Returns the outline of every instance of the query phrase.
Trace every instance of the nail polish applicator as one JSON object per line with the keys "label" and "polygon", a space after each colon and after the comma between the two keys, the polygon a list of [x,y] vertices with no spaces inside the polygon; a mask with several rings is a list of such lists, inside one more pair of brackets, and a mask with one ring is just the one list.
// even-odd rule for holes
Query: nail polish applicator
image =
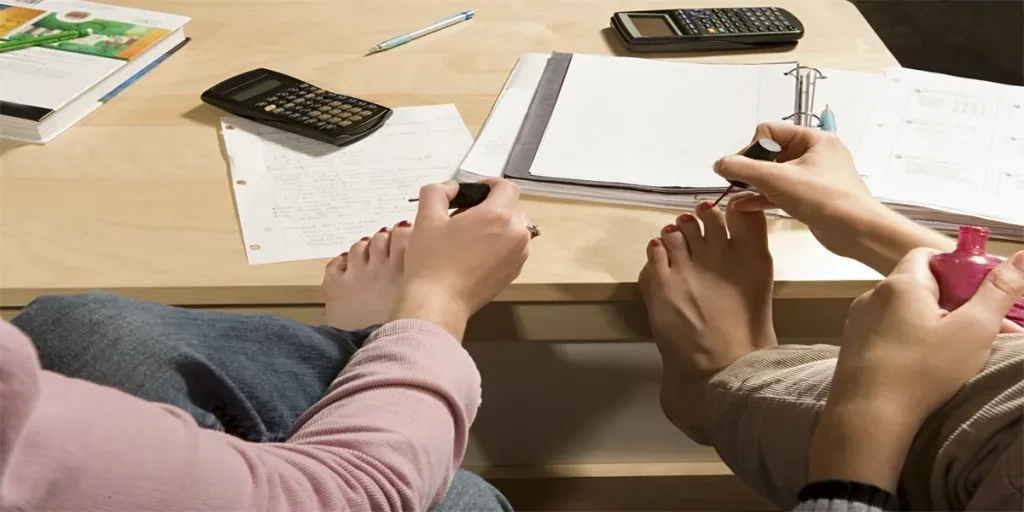
{"label": "nail polish applicator", "polygon": [[[781,151],[781,146],[769,138],[762,138],[755,141],[745,149],[742,155],[748,158],[757,160],[774,162],[778,157]],[[743,182],[734,180],[729,180],[730,185],[726,189],[713,204],[712,207],[716,206],[730,193],[736,188],[743,189],[749,188],[749,185]]]}

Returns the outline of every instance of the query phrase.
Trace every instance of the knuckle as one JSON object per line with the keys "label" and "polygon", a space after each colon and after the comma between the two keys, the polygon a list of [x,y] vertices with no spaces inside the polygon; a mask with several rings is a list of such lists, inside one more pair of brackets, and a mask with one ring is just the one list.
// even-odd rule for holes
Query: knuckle
{"label": "knuckle", "polygon": [[1018,297],[1024,290],[1024,274],[1004,265],[1000,265],[993,269],[989,274],[987,278],[992,287],[1005,294],[1012,297]]}
{"label": "knuckle", "polygon": [[873,291],[872,296],[876,296],[882,299],[890,299],[899,293],[904,288],[903,279],[901,276],[892,276],[880,282]]}
{"label": "knuckle", "polygon": [[872,300],[873,295],[873,291],[867,291],[856,298],[852,302],[849,309],[851,314],[864,308],[866,304]]}

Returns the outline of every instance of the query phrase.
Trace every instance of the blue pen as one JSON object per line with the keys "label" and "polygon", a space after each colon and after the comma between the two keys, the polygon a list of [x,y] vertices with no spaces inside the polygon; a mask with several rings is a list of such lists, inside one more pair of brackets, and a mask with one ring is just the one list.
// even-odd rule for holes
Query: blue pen
{"label": "blue pen", "polygon": [[375,46],[368,51],[367,55],[376,53],[396,47],[418,38],[470,19],[474,17],[474,11],[470,10],[456,14],[438,21],[427,27],[389,39]]}
{"label": "blue pen", "polygon": [[825,108],[821,113],[820,118],[821,125],[820,126],[822,130],[828,131],[833,133],[837,131],[836,123],[834,113],[827,104]]}

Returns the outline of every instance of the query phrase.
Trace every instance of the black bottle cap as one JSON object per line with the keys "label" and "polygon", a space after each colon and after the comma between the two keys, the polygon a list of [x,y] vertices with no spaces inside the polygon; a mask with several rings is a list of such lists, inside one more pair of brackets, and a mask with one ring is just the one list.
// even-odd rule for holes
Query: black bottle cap
{"label": "black bottle cap", "polygon": [[781,151],[781,146],[772,140],[767,138],[761,138],[754,142],[744,151],[743,156],[753,159],[765,161],[775,161]]}
{"label": "black bottle cap", "polygon": [[486,199],[490,191],[489,185],[482,183],[460,183],[458,192],[454,198],[450,201],[449,208],[454,209],[468,208],[479,205]]}
{"label": "black bottle cap", "polygon": [[[742,154],[746,157],[751,159],[774,162],[778,157],[781,151],[781,146],[771,139],[765,138],[761,138],[752,143]],[[730,180],[730,184],[736,187],[744,189],[749,188],[749,185],[743,182]]]}

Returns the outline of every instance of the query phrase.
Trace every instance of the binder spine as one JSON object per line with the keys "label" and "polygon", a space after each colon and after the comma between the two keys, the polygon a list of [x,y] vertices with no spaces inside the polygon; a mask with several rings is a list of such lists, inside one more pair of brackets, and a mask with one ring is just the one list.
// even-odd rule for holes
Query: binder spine
{"label": "binder spine", "polygon": [[811,127],[820,127],[821,120],[814,112],[815,88],[817,80],[828,78],[815,68],[799,65],[784,74],[794,77],[795,81],[794,108],[794,113],[782,119],[791,120],[797,125]]}

